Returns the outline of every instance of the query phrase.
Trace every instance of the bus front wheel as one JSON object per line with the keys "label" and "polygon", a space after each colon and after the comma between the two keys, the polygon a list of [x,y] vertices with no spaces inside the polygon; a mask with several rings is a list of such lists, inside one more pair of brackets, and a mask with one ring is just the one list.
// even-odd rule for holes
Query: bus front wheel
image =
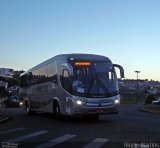
{"label": "bus front wheel", "polygon": [[29,103],[27,100],[26,105],[26,110],[28,114],[28,115],[32,115],[36,114],[36,111],[30,110]]}
{"label": "bus front wheel", "polygon": [[60,109],[58,101],[54,101],[53,104],[53,112],[56,118],[56,119],[60,119],[61,115],[60,113]]}

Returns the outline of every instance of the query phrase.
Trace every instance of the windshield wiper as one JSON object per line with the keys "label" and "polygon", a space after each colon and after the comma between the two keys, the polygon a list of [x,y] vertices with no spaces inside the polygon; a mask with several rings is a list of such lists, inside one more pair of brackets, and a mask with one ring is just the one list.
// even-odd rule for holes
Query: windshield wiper
{"label": "windshield wiper", "polygon": [[[89,87],[86,94],[87,96],[91,95],[90,92],[94,82],[97,81],[99,85],[97,86],[98,90],[98,94],[95,95],[101,95],[103,95],[99,93],[99,88],[101,88],[98,86],[101,86],[102,89],[103,87],[103,91],[104,90],[106,94],[102,94],[105,95],[109,95],[109,92],[107,88],[98,78],[97,74],[96,73],[96,77],[91,79],[91,81],[89,85]],[[94,95],[96,94],[92,94]]]}
{"label": "windshield wiper", "polygon": [[[109,90],[107,88],[103,83],[103,82],[99,80],[97,73],[95,73],[97,81],[99,85],[98,88],[101,88],[99,86],[101,85],[107,95],[109,94]],[[99,94],[100,94],[100,93],[99,92]]]}
{"label": "windshield wiper", "polygon": [[88,96],[90,91],[91,91],[92,86],[94,82],[94,78],[92,78],[89,84],[89,85],[86,95]]}

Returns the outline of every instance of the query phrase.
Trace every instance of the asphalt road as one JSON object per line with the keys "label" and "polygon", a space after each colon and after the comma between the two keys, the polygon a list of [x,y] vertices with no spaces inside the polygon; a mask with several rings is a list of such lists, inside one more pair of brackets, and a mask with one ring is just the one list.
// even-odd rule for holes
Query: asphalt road
{"label": "asphalt road", "polygon": [[44,148],[49,147],[61,147],[68,148],[72,147],[77,148],[81,147],[88,148],[96,148],[100,147],[104,148],[117,147],[144,147],[148,146],[153,147],[160,147],[160,115],[156,114],[141,112],[140,110],[140,106],[134,105],[121,105],[119,115],[109,115],[101,116],[99,120],[95,121],[88,119],[77,118],[73,118],[62,121],[57,121],[52,115],[43,113],[36,115],[32,116],[28,116],[23,110],[17,109],[6,109],[0,112],[14,116],[13,119],[7,122],[0,125],[0,136],[1,146],[3,147],[7,145],[13,146],[24,147],[40,147]]}

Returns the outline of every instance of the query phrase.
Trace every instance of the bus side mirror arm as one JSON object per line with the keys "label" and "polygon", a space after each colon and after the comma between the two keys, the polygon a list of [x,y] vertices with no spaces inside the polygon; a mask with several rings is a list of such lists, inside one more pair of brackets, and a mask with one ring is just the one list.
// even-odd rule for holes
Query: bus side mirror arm
{"label": "bus side mirror arm", "polygon": [[124,71],[123,67],[117,64],[113,64],[113,66],[119,68],[120,70],[120,74],[121,78],[124,78]]}

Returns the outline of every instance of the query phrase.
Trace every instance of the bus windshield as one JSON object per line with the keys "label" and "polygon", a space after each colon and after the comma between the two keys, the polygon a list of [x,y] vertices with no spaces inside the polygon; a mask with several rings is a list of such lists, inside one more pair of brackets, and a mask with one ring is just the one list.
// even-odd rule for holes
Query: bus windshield
{"label": "bus windshield", "polygon": [[111,63],[99,62],[84,62],[86,63],[80,62],[81,63],[75,62],[73,66],[73,75],[71,78],[72,90],[73,94],[81,96],[90,97],[107,97],[117,95],[118,93],[117,77],[113,66]]}

